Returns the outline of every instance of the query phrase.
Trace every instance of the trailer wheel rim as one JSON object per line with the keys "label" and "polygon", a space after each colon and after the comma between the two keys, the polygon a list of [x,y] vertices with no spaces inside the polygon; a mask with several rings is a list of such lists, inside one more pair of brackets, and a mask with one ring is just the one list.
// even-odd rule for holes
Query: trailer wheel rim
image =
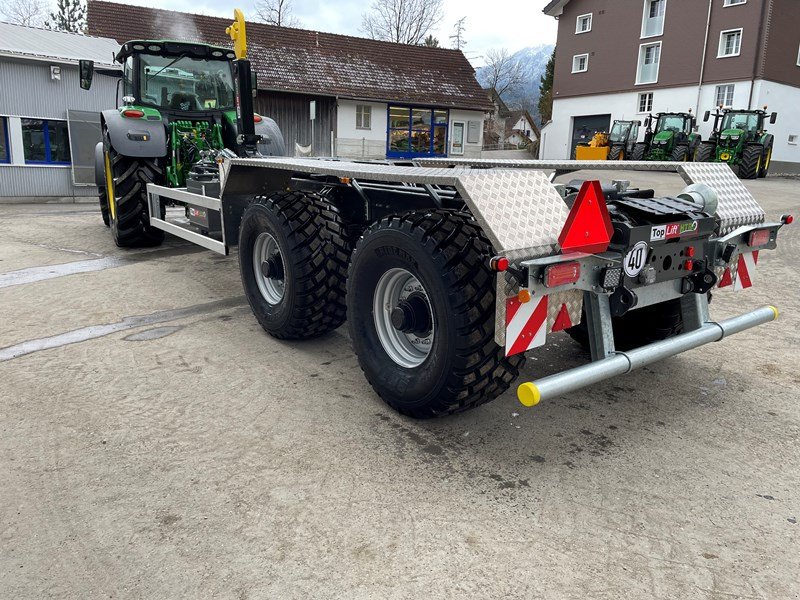
{"label": "trailer wheel rim", "polygon": [[[421,282],[410,272],[401,268],[394,268],[385,272],[377,283],[373,298],[373,316],[378,337],[382,347],[394,363],[406,368],[416,368],[423,364],[430,354],[434,339],[436,327],[428,294]],[[401,313],[405,313],[407,320],[400,317]]]}
{"label": "trailer wheel rim", "polygon": [[[256,283],[262,296],[270,305],[278,305],[285,295],[285,275],[283,271],[283,258],[277,241],[270,233],[262,232],[255,240],[253,255],[253,266]],[[273,272],[272,276],[265,273],[265,264],[280,265],[280,272]]]}

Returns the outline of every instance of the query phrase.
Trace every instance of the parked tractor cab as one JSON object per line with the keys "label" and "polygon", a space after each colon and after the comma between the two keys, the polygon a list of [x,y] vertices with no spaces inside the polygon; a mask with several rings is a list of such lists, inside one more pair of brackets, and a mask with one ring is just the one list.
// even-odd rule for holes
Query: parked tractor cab
{"label": "parked tractor cab", "polygon": [[646,131],[644,141],[635,145],[633,149],[632,160],[663,161],[671,161],[682,162],[691,161],[702,138],[696,132],[696,118],[691,112],[685,113],[660,113],[655,116],[649,115],[645,122]]}
{"label": "parked tractor cab", "polygon": [[776,123],[777,113],[768,114],[765,110],[748,110],[730,109],[718,110],[713,113],[706,111],[704,118],[705,123],[714,116],[714,130],[709,140],[700,144],[694,159],[699,162],[727,162],[738,174],[741,179],[753,179],[766,176],[770,167],[774,142],[774,137],[766,131],[766,121],[768,117],[771,125]]}
{"label": "parked tractor cab", "polygon": [[575,160],[625,160],[629,158],[638,137],[639,128],[641,125],[641,121],[627,121],[615,120],[610,132],[597,132],[588,144],[578,144],[575,150]]}

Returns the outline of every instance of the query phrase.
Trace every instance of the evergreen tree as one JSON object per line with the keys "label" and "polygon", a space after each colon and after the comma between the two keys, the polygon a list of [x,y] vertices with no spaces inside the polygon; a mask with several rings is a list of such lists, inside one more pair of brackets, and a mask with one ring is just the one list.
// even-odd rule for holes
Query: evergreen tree
{"label": "evergreen tree", "polygon": [[552,119],[553,94],[552,92],[554,77],[554,73],[556,49],[554,48],[551,56],[546,66],[545,71],[540,80],[540,96],[538,102],[538,111],[543,125]]}
{"label": "evergreen tree", "polygon": [[423,44],[422,45],[429,47],[439,47],[439,40],[436,38],[431,34],[429,34],[424,40]]}
{"label": "evergreen tree", "polygon": [[84,33],[86,26],[86,5],[80,0],[57,0],[55,12],[51,12],[49,19],[44,23],[48,29],[76,33]]}

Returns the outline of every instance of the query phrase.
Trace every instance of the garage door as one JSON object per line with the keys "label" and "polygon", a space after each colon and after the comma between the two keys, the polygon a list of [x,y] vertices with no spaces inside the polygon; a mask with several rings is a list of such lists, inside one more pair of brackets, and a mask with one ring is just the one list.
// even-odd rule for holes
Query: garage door
{"label": "garage door", "polygon": [[574,157],[575,149],[578,143],[589,143],[596,132],[603,131],[608,132],[610,127],[611,117],[610,113],[605,115],[576,116],[573,120],[573,131],[572,142],[570,152],[570,158]]}

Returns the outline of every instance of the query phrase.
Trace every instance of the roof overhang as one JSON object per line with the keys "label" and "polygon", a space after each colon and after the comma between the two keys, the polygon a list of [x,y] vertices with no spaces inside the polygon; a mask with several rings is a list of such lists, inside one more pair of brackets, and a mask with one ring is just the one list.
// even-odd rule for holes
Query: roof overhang
{"label": "roof overhang", "polygon": [[570,0],[552,0],[549,4],[548,3],[542,11],[547,15],[553,17],[557,17],[561,15],[565,6]]}

